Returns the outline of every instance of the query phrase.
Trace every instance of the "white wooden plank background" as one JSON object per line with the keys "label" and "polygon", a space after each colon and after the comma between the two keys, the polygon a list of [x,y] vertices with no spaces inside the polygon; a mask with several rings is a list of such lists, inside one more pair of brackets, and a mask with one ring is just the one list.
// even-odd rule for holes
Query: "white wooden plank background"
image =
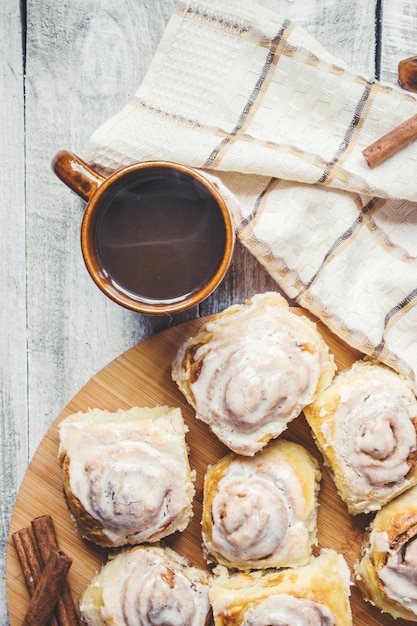
{"label": "white wooden plank background", "polygon": [[[50,165],[53,155],[63,147],[81,153],[90,134],[97,126],[122,107],[143,78],[176,0],[25,0],[2,0],[0,7],[0,241],[1,247],[0,284],[1,294],[0,363],[1,416],[0,421],[0,581],[0,624],[8,625],[4,587],[5,573],[5,546],[13,502],[28,463],[50,423],[84,383],[103,366],[138,341],[166,327],[192,317],[217,311],[258,291],[275,287],[271,279],[242,246],[238,246],[232,268],[220,289],[198,309],[171,318],[151,318],[128,312],[106,299],[93,284],[84,267],[79,246],[79,227],[84,204],[53,176]],[[370,76],[380,67],[382,80],[396,82],[398,60],[416,54],[417,0],[257,0],[261,4],[301,23],[332,53]],[[376,47],[375,32],[380,33],[381,39]],[[375,65],[375,50],[382,57]],[[376,12],[383,17],[376,23]]]}
{"label": "white wooden plank background", "polygon": [[24,114],[21,20],[18,1],[7,0],[0,7],[0,49],[1,53],[0,80],[0,227],[0,405],[0,538],[1,545],[0,574],[2,586],[0,590],[0,624],[8,624],[4,588],[4,554],[7,537],[8,523],[19,483],[28,460],[28,423],[27,350],[26,247],[25,167]]}

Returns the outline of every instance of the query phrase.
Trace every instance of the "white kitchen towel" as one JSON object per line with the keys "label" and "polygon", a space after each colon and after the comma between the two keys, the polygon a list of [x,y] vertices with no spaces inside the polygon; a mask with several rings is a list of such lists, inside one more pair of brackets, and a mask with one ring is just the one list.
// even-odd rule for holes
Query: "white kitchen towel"
{"label": "white kitchen towel", "polygon": [[320,318],[334,333],[369,356],[379,359],[412,378],[417,392],[417,143],[411,144],[377,167],[369,170],[361,150],[399,123],[417,113],[417,98],[398,87],[386,85],[352,71],[326,51],[301,26],[248,0],[180,0],[169,22],[147,74],[130,102],[91,136],[84,158],[105,173],[134,162],[150,159],[172,160],[202,169],[216,176],[239,203],[233,205],[233,217],[237,236],[271,274],[285,293]]}

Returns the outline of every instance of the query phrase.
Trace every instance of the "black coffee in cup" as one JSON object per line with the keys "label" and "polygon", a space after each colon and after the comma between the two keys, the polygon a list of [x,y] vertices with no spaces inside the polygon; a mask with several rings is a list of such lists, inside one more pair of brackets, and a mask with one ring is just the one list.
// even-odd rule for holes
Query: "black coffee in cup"
{"label": "black coffee in cup", "polygon": [[232,219],[225,198],[211,178],[199,170],[168,161],[145,161],[123,167],[106,177],[80,158],[68,151],[61,151],[53,159],[53,169],[60,179],[87,202],[81,225],[81,247],[86,266],[92,278],[103,293],[122,306],[141,313],[162,314],[178,312],[197,305],[210,295],[223,279],[232,259],[235,237]]}
{"label": "black coffee in cup", "polygon": [[195,292],[210,281],[218,269],[225,252],[226,238],[223,217],[213,196],[200,181],[183,172],[159,167],[151,167],[126,175],[113,185],[111,191],[102,193],[100,208],[94,230],[94,244],[99,262],[110,281],[119,289],[133,297],[149,303],[179,301]]}

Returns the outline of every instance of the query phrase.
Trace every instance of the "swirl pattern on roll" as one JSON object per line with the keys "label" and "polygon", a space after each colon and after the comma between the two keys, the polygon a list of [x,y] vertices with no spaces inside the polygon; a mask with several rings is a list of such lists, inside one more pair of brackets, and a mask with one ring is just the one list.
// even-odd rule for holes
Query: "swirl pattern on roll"
{"label": "swirl pattern on roll", "polygon": [[393,371],[382,365],[368,362],[358,362],[335,378],[332,383],[305,412],[308,421],[319,445],[330,466],[341,496],[347,502],[350,512],[354,514],[377,510],[396,495],[416,482],[417,438],[417,402],[408,382]]}
{"label": "swirl pattern on roll", "polygon": [[251,456],[286,429],[288,423],[300,414],[304,406],[312,401],[321,386],[330,381],[334,373],[334,364],[327,347],[314,324],[306,317],[297,315],[290,310],[287,303],[278,293],[257,294],[244,305],[236,305],[215,316],[192,338],[181,347],[173,366],[173,378],[196,410],[196,416],[208,424],[221,441],[236,453]]}
{"label": "swirl pattern on roll", "polygon": [[280,594],[266,599],[260,603],[254,608],[246,612],[242,626],[333,626],[335,622],[331,613],[327,606],[302,598],[298,598],[285,594]]}
{"label": "swirl pattern on roll", "polygon": [[367,489],[365,482],[374,487],[382,486],[404,479],[409,470],[407,460],[411,452],[416,449],[416,435],[414,426],[411,418],[416,416],[410,413],[410,404],[402,402],[402,398],[392,394],[389,388],[375,385],[371,388],[367,384],[350,391],[349,403],[338,406],[343,421],[336,433],[340,443],[344,440],[346,445],[343,455],[345,464],[350,463],[355,469],[355,473],[360,475],[364,480],[362,484],[363,490]]}
{"label": "swirl pattern on roll", "polygon": [[383,611],[390,614],[395,618],[404,618],[411,621],[417,622],[417,486],[414,486],[384,506],[376,515],[365,534],[360,561],[355,565],[356,581],[365,598],[377,606]]}
{"label": "swirl pattern on roll", "polygon": [[154,533],[171,524],[181,512],[185,504],[184,495],[176,487],[176,482],[182,478],[177,465],[172,462],[172,458],[164,456],[149,443],[122,441],[115,446],[108,446],[92,458],[87,459],[84,465],[85,490],[82,499],[86,510],[106,528],[106,533],[116,541],[120,532],[132,542],[139,542],[150,539]]}
{"label": "swirl pattern on roll", "polygon": [[204,626],[210,611],[208,592],[209,577],[207,573],[192,567],[173,550],[140,546],[120,553],[104,565],[81,598],[80,608],[84,622],[91,626],[106,623],[123,626]]}
{"label": "swirl pattern on roll", "polygon": [[291,442],[280,440],[273,443],[254,457],[242,457],[232,454],[226,456],[207,472],[205,479],[202,530],[204,547],[209,559],[214,559],[225,565],[241,569],[269,567],[294,566],[306,563],[311,556],[312,546],[315,541],[317,497],[320,475],[316,462],[304,448]]}
{"label": "swirl pattern on roll", "polygon": [[72,416],[62,423],[61,434],[61,455],[63,459],[64,489],[69,506],[83,536],[102,545],[115,546],[155,541],[177,530],[182,530],[189,521],[194,492],[184,436],[185,428],[179,409],[157,407],[153,409],[136,409],[116,414],[98,411]]}

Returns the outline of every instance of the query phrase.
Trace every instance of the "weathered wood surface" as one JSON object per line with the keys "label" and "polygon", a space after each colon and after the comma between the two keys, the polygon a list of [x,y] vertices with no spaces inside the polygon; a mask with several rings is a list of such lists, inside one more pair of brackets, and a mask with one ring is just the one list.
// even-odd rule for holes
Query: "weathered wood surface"
{"label": "weathered wood surface", "polygon": [[[97,126],[122,107],[143,78],[176,0],[120,0],[116,3],[109,0],[26,0],[2,0],[0,7],[0,163],[1,167],[0,238],[1,249],[0,282],[1,296],[0,369],[1,414],[0,427],[0,520],[1,542],[0,569],[0,624],[8,624],[4,589],[5,565],[4,554],[10,516],[19,486],[32,455],[52,421],[85,382],[104,365],[136,343],[162,329],[195,316],[217,311],[258,291],[274,288],[274,283],[254,259],[239,245],[232,266],[221,288],[197,310],[172,318],[150,318],[125,311],[102,295],[89,278],[83,264],[79,244],[79,227],[83,203],[57,180],[49,165],[54,154],[63,147],[81,153],[90,134]],[[381,79],[396,83],[398,60],[417,53],[413,43],[417,26],[417,0],[258,0],[262,4],[302,24],[335,55],[369,76],[381,71]]]}

